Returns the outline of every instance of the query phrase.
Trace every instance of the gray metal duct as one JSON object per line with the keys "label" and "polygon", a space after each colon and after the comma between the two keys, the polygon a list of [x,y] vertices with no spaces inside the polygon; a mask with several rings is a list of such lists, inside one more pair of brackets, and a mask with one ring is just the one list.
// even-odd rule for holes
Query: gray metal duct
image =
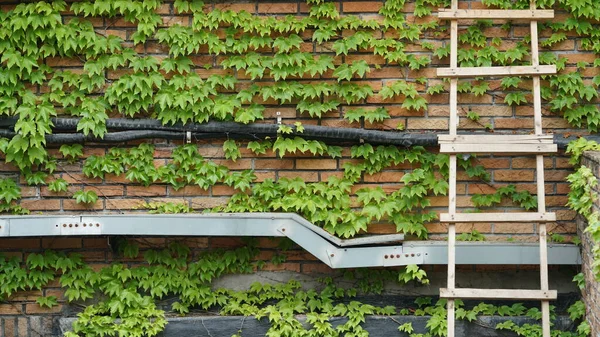
{"label": "gray metal duct", "polygon": [[[445,242],[420,241],[405,241],[402,234],[381,235],[345,240],[335,237],[301,217],[292,213],[214,213],[216,214],[156,215],[141,214],[119,215],[108,215],[92,214],[69,216],[18,216],[0,217],[0,237],[117,235],[122,236],[220,236],[287,237],[332,268],[350,268],[400,266],[412,264],[447,264],[447,248]],[[539,264],[538,244],[524,243],[497,243],[475,242],[473,243],[462,243],[457,246],[457,264]],[[549,264],[560,265],[571,265],[580,264],[581,260],[578,247],[574,245],[554,244],[548,247]]]}

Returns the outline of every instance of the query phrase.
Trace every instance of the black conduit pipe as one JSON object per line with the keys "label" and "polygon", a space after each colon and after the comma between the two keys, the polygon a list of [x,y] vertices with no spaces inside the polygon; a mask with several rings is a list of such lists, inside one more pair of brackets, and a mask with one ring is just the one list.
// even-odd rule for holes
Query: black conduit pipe
{"label": "black conduit pipe", "polygon": [[[57,144],[92,142],[104,143],[121,142],[150,138],[158,138],[176,140],[185,140],[186,132],[190,132],[193,139],[221,138],[225,137],[258,140],[267,137],[276,138],[279,127],[277,124],[243,124],[232,122],[210,122],[203,124],[198,124],[163,126],[159,120],[147,119],[107,119],[106,124],[107,130],[117,130],[118,132],[107,132],[102,139],[77,133],[76,129],[79,118],[52,118],[54,134],[46,136],[46,142]],[[358,143],[363,142],[375,144],[395,145],[408,147],[417,145],[426,146],[437,146],[437,134],[429,133],[412,133],[346,128],[339,128],[320,126],[306,125],[302,133],[291,133],[307,139],[321,140],[327,143]],[[15,135],[5,128],[13,128],[16,118],[2,118],[0,122],[1,131],[0,136],[7,137]],[[58,132],[71,132],[69,133],[55,133]]]}
{"label": "black conduit pipe", "polygon": [[[191,133],[192,140],[221,138],[226,137],[238,139],[258,140],[267,137],[275,138],[280,125],[259,123],[249,124],[243,124],[232,122],[210,122],[202,124],[175,124],[171,126],[162,125],[160,121],[153,119],[133,119],[113,118],[106,121],[107,129],[112,131],[106,133],[103,138],[98,138],[91,135],[85,136],[80,133],[76,133],[76,128],[80,118],[52,118],[54,134],[46,135],[46,142],[56,144],[80,143],[84,142],[111,143],[124,142],[143,139],[154,138],[173,140],[184,140],[187,132]],[[291,133],[307,139],[321,140],[327,143],[358,143],[363,142],[375,144],[405,146],[437,146],[437,133],[414,133],[391,131],[370,130],[353,128],[340,128],[310,125],[305,125],[302,133]],[[7,118],[0,118],[0,136],[10,138],[16,135],[12,130],[17,120],[16,116]],[[567,137],[561,134],[554,134],[554,142],[560,148],[566,148],[569,142],[578,138],[573,136]],[[600,142],[600,136],[594,135],[587,135],[586,139]],[[59,131],[69,133],[55,133]]]}

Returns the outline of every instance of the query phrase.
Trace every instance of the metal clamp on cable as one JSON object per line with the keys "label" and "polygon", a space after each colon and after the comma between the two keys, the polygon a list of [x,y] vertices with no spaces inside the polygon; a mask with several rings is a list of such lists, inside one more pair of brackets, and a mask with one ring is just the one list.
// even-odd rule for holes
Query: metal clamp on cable
{"label": "metal clamp on cable", "polygon": [[282,121],[281,112],[279,111],[276,112],[277,120],[277,124],[280,125],[282,124]]}
{"label": "metal clamp on cable", "polygon": [[192,135],[191,131],[186,131],[185,138],[186,144],[190,144],[191,142]]}

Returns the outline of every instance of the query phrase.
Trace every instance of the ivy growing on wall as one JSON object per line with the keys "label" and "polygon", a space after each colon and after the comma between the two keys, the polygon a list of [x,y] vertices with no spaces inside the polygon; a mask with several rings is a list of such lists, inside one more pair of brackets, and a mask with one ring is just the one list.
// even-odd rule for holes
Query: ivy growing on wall
{"label": "ivy growing on wall", "polygon": [[[52,191],[65,191],[64,181],[51,179],[57,159],[48,154],[44,136],[53,132],[51,118],[60,114],[78,117],[77,131],[100,138],[107,132],[105,120],[116,112],[129,118],[152,117],[167,125],[178,123],[200,123],[217,120],[251,123],[265,119],[265,105],[273,103],[295,107],[300,116],[320,119],[329,113],[342,111],[348,122],[380,122],[390,118],[385,103],[368,109],[361,106],[370,99],[398,100],[406,110],[423,111],[427,109],[427,98],[417,87],[423,84],[429,96],[444,92],[444,85],[422,79],[389,81],[379,91],[359,80],[378,67],[361,59],[340,63],[337,58],[356,52],[367,53],[383,57],[388,65],[417,70],[428,67],[433,58],[448,58],[449,46],[434,44],[432,40],[441,38],[446,25],[430,14],[434,8],[448,6],[446,0],[415,1],[414,16],[429,18],[415,23],[406,19],[403,0],[386,0],[379,13],[383,20],[366,19],[353,15],[341,15],[333,3],[310,0],[308,15],[281,17],[254,15],[247,12],[212,8],[200,1],[177,1],[172,5],[176,13],[190,15],[191,24],[163,27],[158,12],[161,1],[77,2],[69,5],[63,1],[24,3],[1,13],[0,111],[4,115],[17,117],[14,137],[0,142],[0,150],[6,154],[6,161],[18,165],[30,185],[49,183]],[[178,188],[187,185],[211,186],[217,183],[224,183],[249,194],[237,194],[223,210],[253,211],[260,210],[295,210],[339,235],[351,236],[375,220],[391,219],[399,230],[426,237],[422,224],[435,218],[429,212],[413,212],[414,207],[426,208],[428,194],[445,194],[445,186],[433,177],[441,161],[421,152],[418,159],[403,158],[402,151],[382,148],[370,156],[367,144],[353,150],[353,157],[363,159],[365,164],[346,167],[343,180],[346,190],[364,174],[378,172],[386,165],[408,162],[421,167],[404,179],[407,188],[383,195],[380,189],[362,189],[359,201],[365,206],[359,214],[350,210],[349,202],[313,192],[330,189],[337,181],[312,184],[296,181],[309,187],[305,192],[293,191],[285,180],[255,184],[252,172],[235,172],[228,175],[225,168],[207,161],[190,166],[204,175],[182,176],[179,160],[153,171],[148,165],[148,157],[141,161],[143,169],[127,169],[127,180],[143,184],[166,183]],[[581,72],[568,70],[549,78],[543,92],[551,108],[562,113],[574,125],[596,130],[597,107],[592,102],[597,97],[596,78],[591,86],[584,82]],[[526,40],[503,51],[497,38],[488,41],[482,31],[491,26],[491,21],[481,21],[461,31],[460,66],[526,64],[528,55]],[[549,47],[561,42],[569,31],[575,30],[585,49],[596,51],[596,26],[588,21],[598,17],[596,5],[580,6],[567,1],[541,1],[538,6],[565,9],[573,16],[564,23],[551,22],[544,26],[554,32],[542,45]],[[271,149],[282,155],[300,153],[338,157],[341,149],[317,141],[288,136],[284,127],[275,141],[249,143],[249,147],[259,154]],[[119,37],[95,30],[88,18],[122,19],[138,26],[132,37],[133,46]],[[521,78],[513,77],[502,80],[502,89],[511,90],[503,100],[509,105],[526,104]],[[260,191],[270,184],[277,195],[289,194],[291,204],[310,193],[314,202],[296,207],[278,205]],[[162,58],[137,53],[134,46],[155,40],[168,50],[168,57]],[[18,188],[7,181],[4,185],[6,211],[26,212],[17,206]],[[487,81],[461,82],[460,91],[480,96],[492,90]],[[80,60],[83,72],[49,66],[54,58]],[[237,160],[241,154],[235,141],[227,140],[223,145],[226,158]],[[485,1],[488,6],[503,8],[526,6],[526,1],[502,1]],[[217,63],[197,64],[191,57],[201,52],[219,56]],[[93,191],[79,191],[74,197],[77,202],[92,204],[98,198]],[[303,48],[305,44],[330,45],[330,52],[314,55]],[[566,59],[558,59],[554,53],[543,53],[541,63],[556,63],[564,71]],[[196,70],[202,68],[231,70],[235,75],[200,75]],[[103,163],[95,158],[86,162],[86,174],[101,176],[96,168]],[[242,84],[239,78],[276,81],[270,85]],[[115,148],[102,161],[115,160],[126,150]],[[337,81],[314,83],[303,79],[320,79],[327,74]],[[119,167],[104,166],[105,173],[117,173],[129,164]],[[65,148],[64,157],[73,159],[78,154]],[[416,46],[426,52],[410,53],[406,46]],[[113,79],[106,76],[113,70],[123,75]],[[76,17],[63,19],[69,9]],[[322,196],[329,201],[317,203]],[[581,64],[582,68],[598,66]],[[354,34],[342,34],[347,29]],[[522,202],[525,207],[531,200]]]}
{"label": "ivy growing on wall", "polygon": [[[411,323],[399,324],[398,331],[412,337],[447,336],[445,299],[433,303],[431,298],[418,298],[413,306],[405,307],[387,306],[383,307],[359,302],[356,298],[359,294],[380,293],[384,290],[383,283],[390,280],[390,276],[397,275],[396,281],[404,283],[416,280],[427,283],[426,274],[416,266],[408,266],[399,272],[370,270],[346,271],[346,278],[356,280],[357,287],[339,288],[331,278],[323,278],[321,288],[304,290],[299,282],[292,280],[286,283],[274,284],[253,283],[248,290],[213,289],[210,284],[223,275],[249,273],[259,269],[263,262],[256,260],[258,250],[251,245],[233,250],[208,251],[192,259],[188,247],[173,242],[167,249],[143,251],[143,263],[130,266],[122,262],[116,262],[97,271],[83,261],[80,255],[59,253],[48,251],[42,254],[32,253],[22,265],[16,258],[0,258],[0,280],[3,286],[0,290],[0,300],[6,300],[19,291],[41,289],[56,278],[64,290],[64,299],[51,296],[37,297],[37,304],[50,308],[65,300],[69,303],[83,303],[90,298],[100,298],[97,302],[87,305],[81,310],[66,337],[87,336],[156,336],[167,325],[166,312],[185,315],[193,311],[217,310],[224,315],[239,315],[269,321],[267,336],[369,336],[363,326],[366,315],[379,315],[383,316],[400,315],[428,316],[425,331],[417,332]],[[456,319],[472,322],[477,320],[479,315],[526,316],[536,321],[542,319],[539,308],[528,308],[518,303],[511,306],[480,303],[473,307],[467,307],[457,299]],[[568,309],[571,319],[579,324],[576,332],[554,330],[552,336],[581,337],[589,335],[589,325],[581,321],[586,309],[579,300]],[[535,324],[517,325],[509,319],[490,329],[511,330],[522,336],[539,336],[542,326]],[[124,242],[119,249],[125,259],[136,259],[142,255],[137,245]],[[346,318],[344,323],[334,326],[331,320],[334,316]],[[243,324],[234,337],[244,336]],[[299,322],[298,315],[306,315],[306,324]]]}
{"label": "ivy growing on wall", "polygon": [[572,155],[572,163],[578,165],[577,170],[568,176],[567,180],[570,184],[570,189],[568,202],[568,206],[584,217],[588,225],[584,231],[590,235],[594,243],[592,249],[593,259],[592,268],[596,278],[600,280],[600,216],[597,210],[594,209],[594,204],[598,199],[598,195],[596,191],[598,183],[598,179],[593,171],[584,165],[580,165],[580,159],[585,151],[596,151],[600,150],[600,145],[593,141],[588,141],[583,138],[581,138],[569,144],[568,152]]}
{"label": "ivy growing on wall", "polygon": [[[380,10],[381,21],[340,13],[333,3],[320,0],[308,0],[309,13],[302,16],[261,16],[242,11],[215,9],[200,1],[174,1],[175,13],[190,15],[190,24],[164,27],[158,11],[163,2],[156,0],[132,1],[26,2],[0,13],[0,115],[17,119],[14,138],[0,140],[0,149],[8,163],[16,165],[29,185],[48,184],[51,192],[67,192],[67,181],[53,177],[58,159],[49,153],[45,137],[53,132],[53,116],[77,117],[77,132],[100,139],[107,133],[106,120],[114,114],[129,118],[154,118],[165,125],[227,121],[249,124],[265,119],[268,104],[292,106],[300,117],[319,120],[335,111],[348,122],[364,124],[390,120],[388,103],[394,101],[410,112],[428,111],[428,97],[445,93],[445,84],[428,79],[399,78],[378,89],[360,80],[382,66],[370,64],[364,59],[339,62],[353,52],[383,57],[386,64],[417,72],[449,56],[449,46],[432,41],[444,38],[447,25],[433,16],[421,22],[406,20],[404,0],[386,0]],[[425,223],[435,220],[435,214],[428,210],[430,196],[446,194],[447,157],[416,147],[409,149],[363,144],[352,147],[351,156],[358,162],[345,165],[342,176],[312,184],[299,179],[257,180],[252,170],[235,172],[202,157],[193,145],[174,148],[171,163],[157,167],[152,163],[153,147],[146,144],[128,148],[113,147],[106,155],[88,157],[82,170],[87,177],[102,177],[107,174],[124,175],[128,181],[145,185],[160,183],[178,189],[190,184],[206,189],[219,183],[233,187],[237,192],[227,204],[213,211],[295,211],[339,236],[348,237],[367,229],[371,222],[390,221],[399,231],[426,239]],[[186,251],[180,250],[174,257],[165,252],[146,257],[153,268],[133,270],[117,265],[102,271],[103,279],[86,280],[89,271],[79,260],[58,255],[34,255],[28,263],[28,288],[39,287],[60,269],[71,300],[84,299],[97,292],[108,296],[108,300],[84,310],[75,331],[84,335],[91,327],[105,331],[115,328],[114,316],[127,320],[121,327],[131,335],[155,335],[164,323],[163,313],[152,302],[167,292],[181,292],[182,300],[174,309],[183,312],[196,305],[206,307],[232,299],[228,291],[204,297],[210,280],[201,279],[192,287],[197,293],[184,293],[182,285],[169,285],[167,289],[150,290],[149,276],[169,272],[184,280],[182,266]],[[556,64],[561,74],[546,77],[542,94],[552,113],[561,114],[571,125],[598,132],[598,75],[589,83],[581,73],[600,67],[600,61],[577,63],[577,69],[567,68],[567,60],[547,51],[540,56],[541,64]],[[583,50],[600,53],[600,5],[594,1],[539,0],[537,6],[567,11],[569,17],[563,22],[550,22],[540,27],[553,32],[541,44],[550,49],[571,34],[577,35]],[[493,24],[482,20],[461,30],[458,62],[462,66],[519,65],[528,63],[527,38],[504,50],[499,39],[488,40],[482,32]],[[256,154],[272,151],[281,156],[299,154],[340,158],[342,148],[290,134],[293,127],[297,132],[301,125],[283,125],[276,139],[252,141],[246,146]],[[355,205],[348,192],[361,178],[400,163],[414,166],[401,178],[402,188],[388,192],[379,187],[358,189]],[[528,210],[536,202],[532,196],[507,187],[490,196],[474,196],[475,207],[488,207],[507,197]],[[1,179],[0,184],[0,212],[26,213],[18,204],[22,191],[13,179]],[[129,42],[97,29],[91,24],[93,18],[122,19],[137,26]],[[524,90],[528,80],[512,76],[502,81],[500,87],[509,93],[502,99],[509,107],[528,104]],[[287,331],[298,323],[275,317],[285,305],[281,304],[252,313],[272,317],[276,331]],[[460,91],[478,96],[489,95],[494,89],[487,81],[460,81]],[[429,16],[435,8],[448,6],[448,0],[415,0],[413,14],[417,17]],[[166,58],[159,58],[137,52],[137,47],[149,41],[157,42],[169,52]],[[586,185],[577,185],[570,205],[586,213]],[[530,1],[484,0],[485,5],[501,8],[527,8]],[[365,313],[392,313],[384,308],[345,307],[356,323]],[[222,143],[226,159],[237,160],[241,155],[238,142],[229,138]],[[487,178],[483,168],[466,159],[460,165],[470,177]],[[228,261],[215,270],[197,266],[198,277],[236,271]],[[99,198],[94,191],[84,189],[72,195],[78,203],[92,204]],[[77,160],[82,155],[81,146],[64,146],[59,151],[66,160]],[[185,206],[150,204],[145,207],[157,212],[187,212]],[[422,311],[435,314],[428,333],[440,336],[443,323],[435,308]],[[52,66],[58,58],[82,63],[81,71]],[[217,61],[201,64],[192,57],[202,52],[216,57]],[[323,317],[316,314],[309,319],[323,331],[330,332]],[[248,270],[247,251],[230,257]],[[317,56],[303,48],[306,44],[330,48]],[[200,69],[230,71],[233,75],[200,75]],[[126,314],[134,311],[154,320],[154,326]],[[570,182],[585,181],[590,175],[580,171]],[[16,274],[23,274],[17,263],[5,262]],[[360,325],[352,325],[348,331],[361,335]],[[256,287],[249,295],[259,298],[263,290]],[[51,306],[55,299],[43,298],[39,304]],[[145,296],[122,285],[151,292]],[[370,100],[384,103],[364,107]],[[275,81],[270,85],[259,85],[262,80]],[[533,327],[518,333],[533,334]],[[414,54],[408,47],[423,50]],[[254,81],[248,85],[240,77]],[[319,81],[327,75],[332,81]],[[514,331],[521,328],[505,325]]]}

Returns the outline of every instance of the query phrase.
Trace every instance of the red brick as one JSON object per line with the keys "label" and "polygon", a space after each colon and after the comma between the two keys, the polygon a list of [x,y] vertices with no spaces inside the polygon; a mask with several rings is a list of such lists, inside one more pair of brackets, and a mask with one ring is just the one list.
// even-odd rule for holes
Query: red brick
{"label": "red brick", "polygon": [[530,223],[494,223],[493,233],[517,233],[530,234],[534,233],[534,225]]}
{"label": "red brick", "polygon": [[80,186],[75,186],[71,185],[67,187],[67,191],[65,192],[51,192],[47,186],[42,186],[40,189],[40,195],[43,197],[70,197],[76,192],[82,189],[81,188]]}
{"label": "red brick", "polygon": [[279,178],[286,178],[293,179],[298,177],[302,179],[306,182],[316,182],[319,180],[319,176],[318,172],[312,171],[280,171],[278,174]]}
{"label": "red brick", "polygon": [[229,196],[234,194],[238,192],[237,190],[232,187],[231,187],[224,185],[216,185],[211,187],[212,195],[215,196]]}
{"label": "red brick", "polygon": [[566,181],[567,176],[571,173],[573,173],[571,171],[561,170],[545,170],[544,175],[545,181],[556,181],[560,182],[562,181]]}
{"label": "red brick", "polygon": [[406,129],[413,130],[448,130],[448,119],[426,119],[408,118],[407,123]]}
{"label": "red brick", "polygon": [[23,312],[22,305],[17,303],[10,303],[8,304],[0,304],[0,315],[21,315]]}
{"label": "red brick", "polygon": [[258,13],[273,14],[277,14],[298,13],[298,5],[294,3],[258,3]]}
{"label": "red brick", "polygon": [[275,175],[276,172],[272,171],[268,172],[255,172],[256,179],[255,182],[263,182],[267,179],[275,180],[276,176]]}
{"label": "red brick", "polygon": [[215,3],[215,8],[223,10],[229,10],[238,12],[241,11],[246,11],[250,13],[255,13],[255,4],[253,3],[217,3],[216,5]]}
{"label": "red brick", "polygon": [[54,296],[61,301],[64,295],[65,291],[66,290],[60,289],[46,289],[45,292],[44,296],[48,297],[49,296]]}
{"label": "red brick", "polygon": [[21,189],[21,197],[23,198],[32,197],[36,197],[37,195],[37,187],[22,186]]}
{"label": "red brick", "polygon": [[229,201],[229,198],[223,197],[219,198],[215,197],[207,197],[203,198],[193,198],[190,200],[191,206],[194,209],[206,209],[224,205]]}
{"label": "red brick", "polygon": [[208,248],[209,246],[209,238],[207,237],[182,237],[180,238],[169,238],[168,241],[171,242],[177,242],[182,244],[190,248],[191,249],[201,249]]}
{"label": "red brick", "polygon": [[[468,233],[474,231],[472,230],[476,230],[482,233],[492,233],[492,225],[484,223],[471,224],[467,223],[456,224],[456,233]],[[426,224],[425,226],[430,233],[448,233],[448,225],[440,223],[432,223],[430,224]]]}
{"label": "red brick", "polygon": [[60,200],[54,199],[22,199],[20,205],[24,208],[32,211],[49,210],[54,210],[59,211],[61,207],[60,206]]}
{"label": "red brick", "polygon": [[396,226],[393,224],[373,224],[369,225],[368,230],[369,234],[395,234],[397,233]]}
{"label": "red brick", "polygon": [[302,266],[302,272],[305,273],[326,274],[331,274],[335,272],[335,270],[326,265],[322,263],[303,263]]}
{"label": "red brick", "polygon": [[251,169],[252,167],[252,160],[250,159],[237,159],[236,161],[220,159],[215,159],[214,162],[219,165],[222,165],[227,167],[231,170],[242,170]]}
{"label": "red brick", "polygon": [[166,186],[155,185],[147,186],[126,186],[126,195],[129,197],[158,196],[166,196]]}
{"label": "red brick", "polygon": [[186,196],[207,196],[209,195],[209,191],[204,189],[199,186],[186,186],[177,190],[175,190],[172,186],[168,186],[168,195],[171,196],[177,196],[181,197]]}
{"label": "red brick", "polygon": [[342,6],[344,13],[376,13],[382,8],[382,3],[378,1],[377,2],[371,1],[361,1],[357,2],[344,2]]}
{"label": "red brick", "polygon": [[364,181],[367,182],[376,183],[380,182],[384,183],[391,182],[396,183],[400,182],[400,179],[404,176],[404,172],[386,171],[385,172],[381,172],[377,173],[371,175],[367,174],[364,175]]}
{"label": "red brick", "polygon": [[245,244],[241,237],[212,237],[210,238],[209,239],[209,243],[211,248],[234,248],[241,247],[245,246]]}
{"label": "red brick", "polygon": [[498,118],[494,120],[494,129],[533,129],[533,120],[529,118],[525,119],[517,118],[518,119],[508,118]]}
{"label": "red brick", "polygon": [[109,239],[104,237],[101,237],[97,238],[83,238],[83,247],[86,248],[90,248],[95,249],[99,248],[103,249],[110,248],[108,240]]}
{"label": "red brick", "polygon": [[495,193],[496,189],[492,186],[486,184],[482,184],[472,183],[468,185],[468,193],[472,195],[473,194],[490,194]]}
{"label": "red brick", "polygon": [[79,173],[71,173],[67,174],[63,174],[62,178],[70,184],[98,184],[102,182],[102,180],[98,178],[89,178],[84,175],[85,174]]}
{"label": "red brick", "polygon": [[534,170],[521,170],[514,169],[510,170],[497,170],[493,172],[493,177],[495,181],[507,181],[511,182],[524,181],[533,181],[535,172]]}
{"label": "red brick", "polygon": [[83,259],[87,262],[102,262],[106,261],[107,255],[107,251],[91,251],[87,250],[80,253],[81,254]]}
{"label": "red brick", "polygon": [[41,242],[39,238],[2,238],[0,241],[0,247],[3,249],[39,249],[41,246]]}
{"label": "red brick", "polygon": [[15,323],[16,319],[12,318],[5,318],[4,321],[4,335],[2,336],[9,336],[11,337],[16,336],[16,328]]}
{"label": "red brick", "polygon": [[101,185],[99,186],[86,186],[85,185],[84,190],[89,190],[93,191],[99,196],[108,197],[119,196],[123,196],[124,192],[124,187],[121,185]]}
{"label": "red brick", "polygon": [[87,210],[100,210],[104,208],[103,204],[103,200],[99,199],[94,203],[90,204],[78,203],[73,199],[65,199],[67,200],[63,200],[62,206],[64,211],[71,210],[78,210],[82,211]]}
{"label": "red brick", "polygon": [[28,328],[27,319],[26,317],[21,317],[17,318],[17,324],[19,332],[19,336],[27,336],[28,332]]}
{"label": "red brick", "polygon": [[300,272],[300,264],[298,263],[286,262],[278,264],[275,264],[268,262],[259,270],[266,271],[283,271]]}
{"label": "red brick", "polygon": [[82,61],[81,60],[77,58],[55,57],[49,57],[44,60],[46,60],[46,64],[51,67],[82,67],[83,65]]}
{"label": "red brick", "polygon": [[35,301],[38,297],[43,296],[42,291],[40,290],[33,290],[29,291],[20,291],[15,293],[10,297],[11,301]]}
{"label": "red brick", "polygon": [[145,205],[145,200],[141,199],[126,199],[106,198],[106,204],[105,208],[108,210],[126,210],[139,209],[144,203]]}
{"label": "red brick", "polygon": [[337,169],[337,160],[333,159],[296,159],[296,169],[301,170],[326,170]]}
{"label": "red brick", "polygon": [[63,306],[59,304],[51,308],[41,307],[36,303],[28,303],[30,304],[26,304],[26,314],[57,314],[62,312]]}
{"label": "red brick", "polygon": [[290,159],[254,159],[254,168],[258,170],[261,169],[268,169],[272,170],[283,169],[294,169],[294,161]]}
{"label": "red brick", "polygon": [[475,161],[479,164],[483,165],[484,167],[489,169],[508,168],[510,167],[510,159],[508,158],[479,158]]}
{"label": "red brick", "polygon": [[161,27],[168,27],[176,25],[186,26],[189,25],[190,19],[190,17],[178,16],[162,16],[161,19],[162,19],[162,23]]}
{"label": "red brick", "polygon": [[42,239],[42,248],[59,249],[63,249],[82,248],[82,239],[75,237],[46,237]]}
{"label": "red brick", "polygon": [[17,261],[22,262],[24,261],[23,257],[23,254],[20,250],[19,252],[13,251],[4,251],[0,253],[6,258],[9,259],[14,259]]}

